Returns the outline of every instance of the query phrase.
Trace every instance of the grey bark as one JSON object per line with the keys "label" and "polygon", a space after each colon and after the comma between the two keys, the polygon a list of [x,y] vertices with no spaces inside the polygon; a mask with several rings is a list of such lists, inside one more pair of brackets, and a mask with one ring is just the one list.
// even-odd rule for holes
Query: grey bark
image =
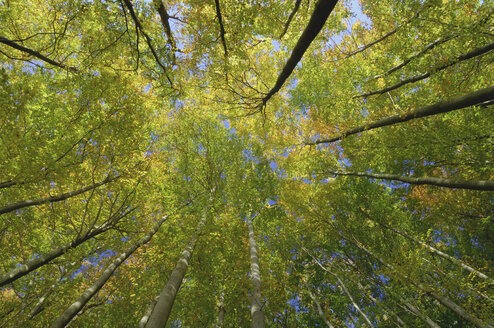
{"label": "grey bark", "polygon": [[354,238],[352,239],[344,236],[340,234],[341,237],[347,240],[369,255],[375,258],[379,262],[386,267],[400,275],[407,280],[413,285],[417,287],[425,293],[431,296],[442,304],[449,309],[478,328],[494,328],[492,325],[483,323],[483,322],[474,316],[469,313],[463,308],[445,296],[439,294],[431,290],[422,284],[416,282],[405,274],[404,273],[400,273],[395,269],[393,265],[389,264],[380,257],[369,250]]}
{"label": "grey bark", "polygon": [[65,327],[77,314],[86,304],[104,285],[110,278],[118,267],[136,250],[141,246],[149,242],[154,235],[159,229],[163,223],[167,220],[168,216],[166,216],[160,219],[152,230],[138,241],[128,248],[125,252],[120,255],[108,266],[106,268],[94,284],[89,288],[71,305],[63,313],[51,326],[51,328],[58,328]]}
{"label": "grey bark", "polygon": [[145,328],[146,325],[159,299],[159,295],[154,298],[154,299],[149,305],[146,310],[144,315],[139,322],[138,327],[139,328]]}
{"label": "grey bark", "polygon": [[249,237],[249,244],[251,263],[251,279],[253,287],[252,294],[250,298],[251,302],[252,328],[265,328],[265,321],[263,309],[263,304],[261,300],[261,279],[258,254],[257,249],[257,245],[255,241],[252,219],[248,214],[247,218],[247,222]]}
{"label": "grey bark", "polygon": [[160,328],[165,327],[173,306],[178,291],[182,283],[195,247],[197,239],[207,219],[207,214],[204,214],[199,223],[195,233],[190,239],[170,277],[166,285],[160,294],[159,299],[153,310],[145,327],[148,328]]}
{"label": "grey bark", "polygon": [[329,321],[326,317],[324,312],[320,304],[317,300],[315,296],[314,296],[306,282],[304,282],[305,286],[310,297],[316,305],[316,309],[317,309],[319,315],[326,325],[330,328],[334,328],[334,327]]}
{"label": "grey bark", "polygon": [[26,207],[39,205],[47,203],[51,203],[65,200],[69,198],[86,192],[97,188],[100,186],[115,180],[119,177],[112,178],[108,177],[102,181],[85,187],[77,190],[65,193],[55,196],[53,196],[31,200],[26,200],[7,205],[0,208],[0,214],[2,214],[10,212]]}
{"label": "grey bark", "polygon": [[[395,295],[394,291],[389,291],[389,289],[379,281],[375,278],[371,276],[367,276],[374,284],[378,285],[390,292],[392,298],[396,299],[411,312],[415,315],[419,317],[425,322],[426,322],[429,327],[434,328],[441,328],[436,323],[425,314],[422,313],[419,309],[412,305],[400,295]],[[351,264],[347,262],[353,270],[358,271],[354,264]],[[403,322],[399,317],[399,322]],[[402,324],[406,326],[405,322]]]}
{"label": "grey bark", "polygon": [[414,306],[409,302],[400,297],[400,301],[414,314],[419,317],[425,322],[426,322],[429,327],[434,328],[441,328],[438,324],[433,321],[430,317],[423,313]]}
{"label": "grey bark", "polygon": [[486,180],[459,180],[446,178],[428,177],[411,177],[394,174],[360,172],[338,171],[326,171],[330,174],[340,176],[348,176],[365,177],[377,179],[394,180],[403,182],[414,185],[431,185],[449,188],[453,188],[473,190],[490,191],[494,191],[494,181]]}
{"label": "grey bark", "polygon": [[422,107],[406,113],[392,115],[345,131],[337,136],[330,138],[317,140],[313,142],[305,142],[304,145],[315,145],[325,143],[331,143],[343,139],[347,136],[382,127],[404,122],[411,120],[448,112],[480,104],[485,102],[494,100],[494,86],[490,86],[461,96],[438,102],[434,104]]}
{"label": "grey bark", "polygon": [[221,328],[223,327],[224,317],[226,310],[225,311],[224,298],[224,292],[222,291],[220,295],[220,298],[218,304],[218,327]]}
{"label": "grey bark", "polygon": [[474,274],[479,277],[486,280],[491,283],[494,283],[494,279],[491,278],[479,271],[471,267],[464,263],[460,260],[449,255],[425,243],[414,237],[413,237],[402,231],[394,228],[388,225],[383,223],[376,220],[372,220],[374,221],[391,231],[404,237],[422,246],[428,250],[432,253],[437,255],[459,266],[463,269],[469,272]]}
{"label": "grey bark", "polygon": [[394,311],[385,305],[380,301],[376,299],[369,293],[368,292],[360,282],[357,282],[356,284],[360,291],[370,300],[376,304],[376,306],[380,307],[385,313],[389,313],[391,317],[393,317],[396,321],[397,325],[401,327],[406,327],[407,325]]}
{"label": "grey bark", "polygon": [[338,275],[331,271],[320,263],[305,247],[301,247],[314,261],[320,267],[325,271],[329,273],[334,277],[336,278],[343,291],[347,296],[350,300],[352,304],[359,313],[363,318],[366,323],[371,327],[373,327],[374,326],[369,319],[366,314],[362,311],[345,285]]}

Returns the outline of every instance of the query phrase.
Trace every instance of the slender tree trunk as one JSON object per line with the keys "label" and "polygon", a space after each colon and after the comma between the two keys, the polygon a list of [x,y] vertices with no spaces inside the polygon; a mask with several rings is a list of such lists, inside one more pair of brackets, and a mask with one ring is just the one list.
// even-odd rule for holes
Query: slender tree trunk
{"label": "slender tree trunk", "polygon": [[381,258],[366,248],[358,241],[354,238],[345,237],[341,234],[338,234],[343,238],[347,240],[369,255],[375,258],[379,262],[393,271],[397,273],[407,280],[413,285],[419,288],[423,292],[431,296],[442,304],[449,309],[478,328],[493,328],[493,326],[489,324],[485,324],[480,320],[469,313],[463,308],[445,296],[443,296],[431,290],[422,284],[414,281],[404,273],[399,273],[392,265],[387,263]]}
{"label": "slender tree trunk", "polygon": [[[426,315],[422,313],[419,309],[412,305],[406,300],[402,297],[389,290],[390,289],[375,278],[371,276],[367,276],[375,285],[380,286],[385,289],[390,293],[391,297],[397,300],[411,312],[415,315],[419,317],[425,322],[426,322],[429,327],[434,328],[441,328],[435,322]],[[356,273],[360,272],[357,267],[353,264],[346,262]],[[400,319],[401,323],[403,321]],[[405,325],[407,324],[402,323]]]}
{"label": "slender tree trunk", "polygon": [[324,322],[328,328],[334,328],[334,327],[329,321],[326,317],[326,316],[320,304],[317,300],[316,298],[311,291],[307,283],[304,280],[304,284],[307,291],[309,295],[312,300],[316,305],[316,309],[317,309],[319,315]]}
{"label": "slender tree trunk", "polygon": [[407,301],[400,297],[400,301],[414,314],[421,318],[424,322],[426,322],[429,327],[432,328],[441,328],[438,324],[433,321],[430,317],[418,310],[418,308],[417,308]]}
{"label": "slender tree trunk", "polygon": [[218,327],[221,328],[223,327],[224,317],[226,310],[225,311],[224,300],[224,292],[222,291],[220,295],[220,299],[218,303]]}
{"label": "slender tree trunk", "polygon": [[432,253],[437,255],[459,266],[467,271],[476,275],[479,277],[488,281],[491,283],[494,283],[494,279],[491,278],[477,270],[469,266],[458,259],[451,256],[421,241],[416,238],[411,236],[400,230],[394,228],[377,220],[371,220],[376,222],[387,229],[408,239],[422,246],[428,250]]}
{"label": "slender tree trunk", "polygon": [[71,249],[75,248],[81,244],[102,233],[110,229],[111,225],[104,224],[96,228],[82,236],[71,242],[63,246],[56,248],[49,252],[37,258],[35,258],[23,264],[0,276],[0,287],[10,283],[26,275],[40,267],[47,264],[56,258],[64,254]]}
{"label": "slender tree trunk", "polygon": [[146,310],[144,315],[139,322],[138,327],[139,328],[145,328],[146,325],[157,303],[159,299],[159,295],[154,298],[154,299],[149,305]]}
{"label": "slender tree trunk", "polygon": [[198,237],[202,229],[206,222],[207,214],[204,214],[199,223],[195,233],[190,239],[168,281],[166,285],[160,294],[159,299],[153,310],[145,327],[148,328],[160,328],[165,327],[172,309],[178,291],[182,283],[195,247]]}
{"label": "slender tree trunk", "polygon": [[253,225],[251,217],[248,214],[247,219],[247,223],[249,235],[249,243],[251,262],[251,278],[253,289],[251,297],[251,304],[252,326],[254,328],[265,328],[265,320],[263,310],[263,305],[261,299],[261,278],[259,266],[259,261],[256,242],[255,242]]}
{"label": "slender tree trunk", "polygon": [[341,140],[350,135],[356,134],[378,128],[404,122],[411,120],[448,112],[468,107],[490,101],[494,99],[494,85],[468,94],[446,100],[427,106],[422,107],[407,113],[397,114],[380,119],[345,131],[337,136],[330,138],[317,140],[313,142],[305,142],[305,145],[315,145],[323,143],[330,143]]}
{"label": "slender tree trunk", "polygon": [[56,284],[54,284],[50,286],[49,290],[42,295],[36,304],[30,312],[28,316],[31,321],[36,315],[40,313],[44,310],[46,301],[48,298],[53,292],[55,288]]}
{"label": "slender tree trunk", "polygon": [[427,177],[410,177],[393,174],[375,173],[359,172],[337,171],[327,171],[326,173],[338,176],[348,176],[365,177],[377,179],[394,180],[403,182],[414,185],[434,185],[449,188],[453,188],[488,191],[494,191],[494,181],[484,180],[458,180],[445,178]]}
{"label": "slender tree trunk", "polygon": [[76,302],[69,306],[64,312],[51,326],[51,328],[58,328],[65,327],[77,314],[85,305],[104,285],[110,278],[116,269],[137,249],[151,240],[151,239],[165,221],[167,220],[168,216],[161,218],[155,226],[152,231],[151,231],[137,242],[131,246],[123,253],[114,260],[104,271],[97,281],[78,298]]}
{"label": "slender tree trunk", "polygon": [[374,298],[364,287],[360,282],[355,283],[359,289],[368,299],[376,304],[376,306],[380,307],[383,311],[385,313],[389,313],[391,317],[392,317],[396,320],[396,324],[400,327],[405,327],[407,326],[405,322],[391,309],[385,305],[380,301]]}
{"label": "slender tree trunk", "polygon": [[65,200],[69,198],[86,192],[90,190],[98,188],[100,186],[110,182],[117,179],[119,177],[111,178],[109,177],[102,181],[80,189],[55,196],[53,196],[31,200],[26,200],[7,205],[0,208],[0,214],[11,212],[22,208],[27,207],[39,205],[47,203],[51,203]]}
{"label": "slender tree trunk", "polygon": [[343,282],[338,275],[331,271],[320,263],[305,247],[301,247],[315,262],[320,267],[325,271],[329,273],[334,277],[336,278],[343,291],[347,296],[350,300],[352,304],[359,313],[363,318],[366,323],[371,327],[373,327],[373,325],[365,313],[363,312],[355,301],[353,297]]}

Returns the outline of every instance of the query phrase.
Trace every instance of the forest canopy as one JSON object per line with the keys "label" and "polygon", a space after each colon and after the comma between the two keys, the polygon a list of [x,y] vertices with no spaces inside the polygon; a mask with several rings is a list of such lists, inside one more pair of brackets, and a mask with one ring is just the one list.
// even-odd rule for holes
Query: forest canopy
{"label": "forest canopy", "polygon": [[2,0],[0,10],[0,327],[494,327],[494,3],[490,0],[279,0],[70,0]]}

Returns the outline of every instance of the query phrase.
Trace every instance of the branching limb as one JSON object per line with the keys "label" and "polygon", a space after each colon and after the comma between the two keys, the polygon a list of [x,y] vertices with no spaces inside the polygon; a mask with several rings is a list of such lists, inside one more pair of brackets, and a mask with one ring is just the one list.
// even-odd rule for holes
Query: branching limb
{"label": "branching limb", "polygon": [[152,40],[148,34],[146,33],[135,12],[131,2],[129,1],[131,0],[122,0],[129,11],[132,18],[135,24],[139,31],[144,37],[149,48],[152,53],[152,54],[155,59],[156,63],[160,66],[164,73],[169,83],[173,86],[173,84],[170,78],[167,73],[167,69],[166,68],[159,58],[159,57],[156,51],[152,45]]}
{"label": "branching limb", "polygon": [[2,43],[20,51],[35,57],[43,61],[52,65],[60,68],[69,70],[73,72],[77,72],[78,70],[76,68],[67,66],[62,63],[53,60],[47,57],[36,51],[18,44],[15,42],[1,36],[0,37],[0,43]]}
{"label": "branching limb", "polygon": [[112,178],[108,177],[102,181],[85,187],[80,189],[65,193],[55,196],[53,196],[31,200],[20,201],[15,203],[0,207],[0,214],[11,212],[22,208],[27,207],[39,205],[47,203],[51,203],[65,200],[71,197],[81,194],[117,179],[119,178],[117,177]]}
{"label": "branching limb", "polygon": [[284,26],[284,28],[282,32],[279,37],[281,40],[286,33],[293,18],[297,12],[300,6],[302,0],[296,0],[295,5],[292,11],[289,16],[287,21]]}
{"label": "branching limb", "polygon": [[372,79],[377,79],[388,75],[402,68],[408,64],[409,62],[422,56],[429,51],[435,47],[448,41],[458,36],[455,36],[457,35],[453,36],[449,36],[445,38],[439,39],[431,43],[424,48],[424,49],[408,58],[398,65],[395,66],[387,71],[373,77]]}
{"label": "branching limb", "polygon": [[338,0],[319,0],[316,4],[312,15],[307,26],[295,46],[289,58],[278,77],[276,83],[272,88],[263,98],[260,107],[260,111],[262,112],[266,104],[271,98],[272,96],[278,92],[289,77],[314,39],[318,35],[336,4]]}

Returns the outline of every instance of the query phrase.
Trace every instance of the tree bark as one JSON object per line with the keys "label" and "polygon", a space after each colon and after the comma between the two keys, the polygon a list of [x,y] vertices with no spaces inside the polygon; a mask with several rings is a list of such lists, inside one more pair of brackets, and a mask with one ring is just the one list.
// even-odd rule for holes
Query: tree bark
{"label": "tree bark", "polygon": [[334,328],[334,327],[329,321],[326,317],[324,312],[320,304],[317,300],[315,296],[314,296],[306,282],[304,282],[306,288],[309,295],[312,300],[316,305],[316,309],[317,309],[319,315],[324,322],[327,326],[329,328]]}
{"label": "tree bark", "polygon": [[221,11],[220,6],[219,0],[214,0],[215,2],[215,6],[216,14],[218,19],[218,23],[220,27],[220,36],[224,50],[224,56],[226,57],[228,56],[228,52],[226,43],[225,36],[226,32],[225,32],[223,20]]}
{"label": "tree bark", "polygon": [[65,327],[77,314],[85,305],[104,285],[110,278],[118,267],[141,246],[149,242],[154,235],[159,229],[163,223],[167,220],[168,216],[161,218],[152,230],[146,235],[127,249],[126,251],[119,256],[108,266],[106,268],[96,282],[89,288],[71,305],[63,313],[51,326],[51,328],[58,328]]}
{"label": "tree bark", "polygon": [[252,294],[250,298],[251,302],[252,328],[265,328],[265,320],[263,310],[263,304],[261,300],[261,278],[259,266],[259,261],[256,242],[255,243],[253,224],[252,219],[248,214],[247,219],[247,223],[249,235],[249,244],[251,263],[251,279],[253,287]]}
{"label": "tree bark", "polygon": [[224,317],[224,316],[226,312],[224,304],[224,292],[222,291],[220,295],[220,298],[218,304],[218,327],[221,328],[223,327]]}
{"label": "tree bark", "polygon": [[431,290],[422,284],[414,281],[404,273],[400,273],[395,269],[393,265],[387,263],[383,259],[372,252],[365,247],[358,241],[354,238],[349,238],[339,234],[340,236],[356,246],[367,254],[375,258],[380,263],[404,278],[423,292],[431,296],[446,307],[452,311],[478,328],[493,328],[493,326],[489,324],[485,324],[480,320],[469,313],[464,309],[448,298],[437,293]]}
{"label": "tree bark", "polygon": [[168,281],[166,285],[160,294],[159,298],[145,327],[148,328],[158,328],[165,327],[173,306],[174,301],[182,283],[195,247],[197,239],[206,221],[207,215],[205,214],[201,219],[194,235],[190,239]]}
{"label": "tree bark", "polygon": [[330,174],[340,176],[348,176],[365,177],[377,179],[392,180],[399,181],[414,185],[432,185],[449,188],[453,188],[473,190],[490,191],[494,191],[494,181],[486,180],[459,180],[446,178],[428,177],[410,177],[394,174],[376,173],[358,172],[336,171],[326,171]]}
{"label": "tree bark", "polygon": [[441,251],[423,242],[416,238],[411,236],[400,230],[394,228],[388,225],[383,223],[376,220],[371,220],[376,222],[387,229],[408,239],[422,246],[428,250],[432,253],[437,255],[459,266],[469,272],[474,274],[479,277],[488,281],[489,282],[494,284],[494,280],[481,272],[471,267],[464,263],[460,260]]}
{"label": "tree bark", "polygon": [[305,142],[304,145],[315,145],[325,143],[331,143],[346,138],[347,136],[382,127],[404,122],[411,120],[448,112],[480,104],[489,101],[494,100],[494,85],[468,94],[446,100],[430,105],[422,107],[407,113],[397,114],[380,119],[345,131],[337,136],[330,138],[317,140],[313,142]]}
{"label": "tree bark", "polygon": [[105,180],[77,190],[65,193],[55,196],[53,196],[31,200],[26,200],[7,205],[0,208],[0,214],[11,212],[22,208],[27,207],[39,205],[47,203],[51,203],[65,200],[72,197],[86,192],[90,190],[98,188],[100,186],[110,182],[119,178],[119,177],[112,178],[108,177]]}
{"label": "tree bark", "polygon": [[298,63],[302,58],[304,54],[312,42],[321,30],[337,2],[337,0],[320,0],[316,3],[314,11],[309,21],[309,22],[294,48],[287,62],[279,75],[275,84],[271,90],[266,94],[262,100],[262,104],[264,107],[271,97],[278,92],[289,77]]}
{"label": "tree bark", "polygon": [[343,291],[347,296],[350,300],[352,304],[362,317],[367,324],[371,327],[373,327],[374,326],[369,319],[366,314],[362,311],[345,285],[338,275],[331,271],[320,263],[305,247],[301,247],[315,262],[320,267],[325,271],[329,273],[334,277],[336,278]]}
{"label": "tree bark", "polygon": [[147,308],[144,315],[139,322],[138,327],[139,328],[145,328],[146,325],[157,303],[159,299],[159,295],[154,298],[154,299]]}
{"label": "tree bark", "polygon": [[426,47],[419,52],[411,56],[405,60],[401,63],[393,67],[387,71],[378,75],[375,76],[371,79],[377,79],[388,75],[402,68],[407,65],[407,64],[413,60],[422,56],[430,50],[431,50],[437,46],[446,42],[458,36],[456,35],[452,36],[449,36],[435,41],[426,46]]}
{"label": "tree bark", "polygon": [[281,40],[286,33],[292,20],[299,8],[301,3],[301,0],[296,0],[295,5],[289,16],[287,21],[284,26],[284,28],[282,32],[279,37]]}

